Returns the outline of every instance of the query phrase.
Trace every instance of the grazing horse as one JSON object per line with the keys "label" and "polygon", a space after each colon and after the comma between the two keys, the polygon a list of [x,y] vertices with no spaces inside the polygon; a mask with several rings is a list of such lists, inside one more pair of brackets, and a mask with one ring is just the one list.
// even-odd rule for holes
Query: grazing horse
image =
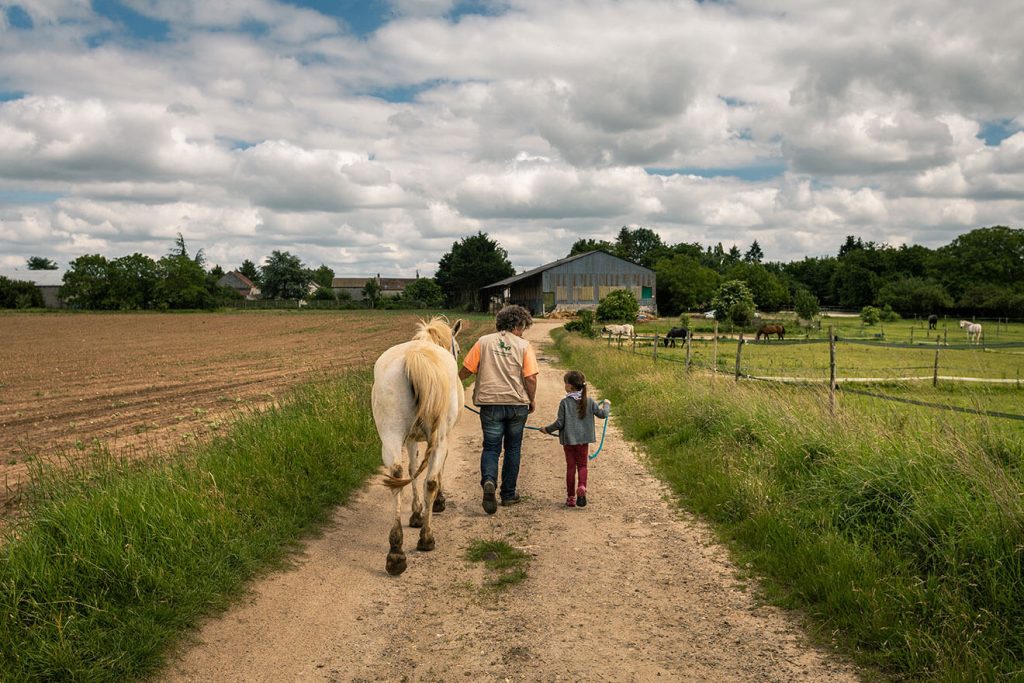
{"label": "grazing horse", "polygon": [[982,335],[982,325],[978,323],[975,323],[968,321],[962,319],[959,323],[960,328],[966,329],[970,343],[979,343]]}
{"label": "grazing horse", "polygon": [[[459,319],[450,327],[444,318],[434,317],[427,321],[420,321],[413,339],[389,348],[375,361],[372,393],[372,413],[382,445],[382,457],[385,473],[383,483],[392,490],[394,506],[394,522],[389,535],[390,550],[386,559],[386,572],[399,576],[406,568],[406,558],[402,549],[403,537],[401,518],[403,487],[418,480],[424,472],[422,501],[416,483],[412,488],[412,511],[408,526],[421,528],[417,549],[423,551],[433,550],[435,542],[431,529],[432,512],[444,510],[444,499],[441,489],[441,476],[448,449],[448,439],[464,405],[464,388],[458,377],[457,359],[459,351],[456,336],[463,326]],[[418,461],[418,444],[421,440],[427,443],[422,461]],[[401,455],[407,453],[407,464]]]}
{"label": "grazing horse", "polygon": [[763,324],[758,329],[756,333],[756,340],[761,340],[762,334],[767,342],[772,334],[776,334],[779,340],[784,339],[785,329],[783,325],[779,324]]}
{"label": "grazing horse", "polygon": [[679,327],[672,327],[666,335],[663,341],[664,346],[667,347],[671,344],[673,348],[676,346],[676,339],[680,339],[684,340],[688,337],[688,332],[687,328]]}
{"label": "grazing horse", "polygon": [[622,324],[620,325],[607,325],[602,328],[602,334],[606,333],[615,336],[625,336],[631,338],[635,336],[634,327],[632,324]]}
{"label": "grazing horse", "polygon": [[928,317],[928,330],[937,330],[938,315],[933,314]]}

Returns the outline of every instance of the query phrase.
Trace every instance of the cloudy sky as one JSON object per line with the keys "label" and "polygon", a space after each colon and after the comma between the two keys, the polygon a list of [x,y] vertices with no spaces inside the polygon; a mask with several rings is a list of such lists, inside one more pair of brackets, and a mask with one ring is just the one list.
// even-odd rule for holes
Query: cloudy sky
{"label": "cloudy sky", "polygon": [[613,239],[622,225],[651,227],[668,243],[735,244],[744,251],[757,239],[769,261],[835,254],[847,234],[881,242],[937,247],[976,227],[1024,224],[1024,13],[1019,1],[983,4],[948,0],[863,0],[852,4],[807,0],[363,0],[0,0],[0,268],[23,266],[28,255],[50,257],[62,265],[82,254],[162,256],[178,235],[227,270],[285,249],[313,267],[326,263],[339,275],[430,276],[455,241],[482,230],[498,241],[519,271],[563,257],[577,238]]}

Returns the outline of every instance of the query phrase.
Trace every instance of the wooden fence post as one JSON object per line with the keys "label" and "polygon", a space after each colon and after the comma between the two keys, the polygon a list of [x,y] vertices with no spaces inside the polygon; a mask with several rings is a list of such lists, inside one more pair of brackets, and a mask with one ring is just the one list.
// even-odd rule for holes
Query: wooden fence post
{"label": "wooden fence post", "polygon": [[829,330],[828,334],[829,338],[830,368],[829,393],[829,408],[830,414],[834,415],[835,411],[836,375],[836,348],[835,337],[832,326],[829,326]]}
{"label": "wooden fence post", "polygon": [[738,341],[735,365],[735,380],[739,381],[741,374],[741,358],[743,346],[745,342],[742,331],[740,332]]}
{"label": "wooden fence post", "polygon": [[948,344],[948,339],[947,335],[948,333],[947,328],[948,327],[944,326],[943,335],[943,344]]}
{"label": "wooden fence post", "polygon": [[910,343],[913,344],[914,342],[914,327],[911,327],[910,332]]}
{"label": "wooden fence post", "polygon": [[657,361],[658,341],[658,334],[655,332],[654,339],[653,349],[652,353],[654,361]]}
{"label": "wooden fence post", "polygon": [[688,329],[687,331],[686,344],[685,368],[688,373],[690,371],[691,363],[691,340],[692,336]]}
{"label": "wooden fence post", "polygon": [[933,388],[937,386],[938,371],[939,363],[939,347],[938,340],[936,340],[936,345],[934,361],[933,374]]}
{"label": "wooden fence post", "polygon": [[716,374],[718,372],[717,365],[718,333],[718,321],[716,320],[714,324],[713,341],[714,342],[713,349],[713,370]]}

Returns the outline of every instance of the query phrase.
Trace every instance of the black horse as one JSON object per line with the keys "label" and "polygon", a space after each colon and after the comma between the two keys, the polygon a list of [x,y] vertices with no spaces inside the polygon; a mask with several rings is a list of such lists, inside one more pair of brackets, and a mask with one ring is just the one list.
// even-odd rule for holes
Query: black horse
{"label": "black horse", "polygon": [[933,314],[928,317],[928,329],[933,330],[937,329],[938,315]]}
{"label": "black horse", "polygon": [[676,339],[681,339],[685,341],[688,335],[688,329],[681,327],[673,327],[666,335],[663,341],[664,346],[667,347],[671,344],[672,348],[676,346]]}

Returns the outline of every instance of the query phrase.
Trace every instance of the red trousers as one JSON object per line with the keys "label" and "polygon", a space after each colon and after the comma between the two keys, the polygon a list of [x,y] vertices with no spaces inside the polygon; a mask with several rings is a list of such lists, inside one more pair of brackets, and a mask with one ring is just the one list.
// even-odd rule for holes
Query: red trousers
{"label": "red trousers", "polygon": [[578,486],[586,488],[588,471],[587,467],[589,458],[589,444],[578,444],[576,445],[563,445],[567,467],[566,472],[566,477],[567,495],[574,498],[576,494],[576,477],[578,471]]}

